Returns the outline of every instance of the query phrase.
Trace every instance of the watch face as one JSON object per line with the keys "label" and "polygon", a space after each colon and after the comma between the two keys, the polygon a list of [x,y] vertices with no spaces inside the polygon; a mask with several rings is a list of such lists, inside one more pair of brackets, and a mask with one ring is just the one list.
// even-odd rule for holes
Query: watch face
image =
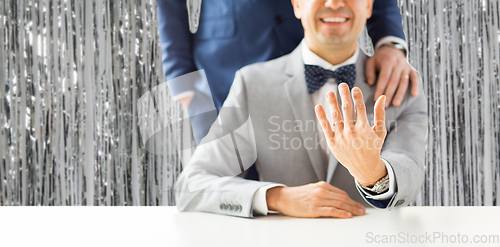
{"label": "watch face", "polygon": [[373,189],[375,189],[377,193],[381,193],[387,191],[389,186],[388,187],[389,183],[388,179],[386,179],[381,183],[377,185],[379,186],[375,186],[377,187]]}
{"label": "watch face", "polygon": [[389,187],[389,175],[387,174],[386,176],[382,178],[374,184],[370,189],[370,187],[362,186],[361,184],[361,187],[367,191],[379,194],[383,193],[387,191]]}
{"label": "watch face", "polygon": [[389,186],[389,179],[388,175],[386,176],[380,180],[373,186],[372,191],[379,194],[384,192],[388,190]]}

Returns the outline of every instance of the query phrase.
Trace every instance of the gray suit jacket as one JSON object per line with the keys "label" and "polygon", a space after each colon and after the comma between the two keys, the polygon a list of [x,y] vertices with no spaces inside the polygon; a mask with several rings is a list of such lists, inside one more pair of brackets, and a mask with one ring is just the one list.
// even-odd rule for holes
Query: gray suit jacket
{"label": "gray suit jacket", "polygon": [[[292,53],[271,61],[247,66],[238,71],[228,97],[223,106],[227,111],[222,110],[216,122],[211,128],[208,135],[196,149],[190,162],[180,176],[176,184],[175,193],[177,206],[180,211],[201,211],[247,217],[252,217],[252,202],[254,194],[260,187],[275,183],[296,186],[323,181],[329,180],[339,163],[335,160],[325,161],[320,147],[314,110],[306,85],[304,73],[304,66],[299,45]],[[415,200],[423,182],[424,172],[424,157],[427,128],[426,100],[423,92],[414,98],[408,93],[400,107],[389,107],[386,111],[386,124],[388,132],[381,155],[393,168],[397,186],[396,192],[390,201],[387,209],[408,204]],[[367,56],[361,51],[356,65],[357,77],[355,85],[361,89],[365,100],[368,117],[373,122],[374,88],[367,84],[364,75],[364,66]],[[247,180],[243,178],[246,169],[255,162],[261,181]]]}

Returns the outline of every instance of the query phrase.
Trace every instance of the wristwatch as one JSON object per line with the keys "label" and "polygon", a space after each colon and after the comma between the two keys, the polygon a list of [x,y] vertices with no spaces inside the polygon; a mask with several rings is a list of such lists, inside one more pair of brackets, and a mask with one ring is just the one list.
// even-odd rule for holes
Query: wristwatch
{"label": "wristwatch", "polygon": [[407,51],[404,46],[399,43],[395,42],[389,42],[382,45],[383,46],[388,46],[401,50],[405,55],[405,56],[407,55]]}
{"label": "wristwatch", "polygon": [[382,178],[373,185],[374,186],[369,187],[361,185],[361,187],[369,192],[371,192],[375,194],[381,194],[385,192],[389,189],[389,174],[386,175],[386,176]]}

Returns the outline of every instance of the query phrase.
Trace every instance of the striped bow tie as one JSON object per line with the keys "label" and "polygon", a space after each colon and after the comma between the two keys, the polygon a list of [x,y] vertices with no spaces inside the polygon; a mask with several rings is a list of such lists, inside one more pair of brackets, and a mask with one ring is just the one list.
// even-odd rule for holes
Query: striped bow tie
{"label": "striped bow tie", "polygon": [[341,67],[334,71],[328,70],[316,65],[305,65],[305,74],[307,86],[309,94],[313,93],[323,86],[327,81],[329,79],[333,78],[338,84],[343,83],[347,83],[350,90],[354,86],[356,75],[356,69],[354,64],[352,64]]}

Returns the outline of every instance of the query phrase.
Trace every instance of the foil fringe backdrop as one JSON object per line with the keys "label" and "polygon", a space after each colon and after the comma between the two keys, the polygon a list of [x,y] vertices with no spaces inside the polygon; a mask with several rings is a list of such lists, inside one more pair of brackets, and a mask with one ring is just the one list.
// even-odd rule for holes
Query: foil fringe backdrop
{"label": "foil fringe backdrop", "polygon": [[404,28],[410,48],[409,61],[419,72],[424,82],[424,90],[427,96],[429,123],[426,159],[426,174],[423,189],[414,205],[457,205],[464,206],[499,205],[500,181],[500,22],[500,4],[498,0],[483,0],[479,1],[463,0],[429,0],[423,1],[399,0],[402,11]]}
{"label": "foil fringe backdrop", "polygon": [[[0,1],[0,123],[0,205],[167,205],[175,203],[172,188],[180,168],[180,160],[176,154],[183,137],[174,132],[168,134],[169,142],[161,155],[152,155],[141,146],[136,103],[138,98],[165,80],[162,70],[158,31],[156,0],[92,1],[62,0],[17,1]],[[179,105],[170,104],[169,117],[179,119],[183,116]]]}
{"label": "foil fringe backdrop", "polygon": [[[142,95],[163,81],[160,55],[155,1],[48,1],[0,1],[0,196],[0,205],[174,205],[173,185],[181,167],[178,152],[182,144],[182,137],[173,132],[168,135],[170,145],[166,145],[164,155],[151,155],[141,146],[135,101]],[[400,0],[405,31],[409,44],[409,61],[420,72],[428,98],[429,128],[426,161],[426,178],[422,192],[414,205],[497,205],[500,188],[500,80],[499,76],[500,36],[499,1]],[[171,105],[171,119],[181,119],[182,113],[179,105]],[[362,36],[360,44],[370,52],[370,43]]]}

